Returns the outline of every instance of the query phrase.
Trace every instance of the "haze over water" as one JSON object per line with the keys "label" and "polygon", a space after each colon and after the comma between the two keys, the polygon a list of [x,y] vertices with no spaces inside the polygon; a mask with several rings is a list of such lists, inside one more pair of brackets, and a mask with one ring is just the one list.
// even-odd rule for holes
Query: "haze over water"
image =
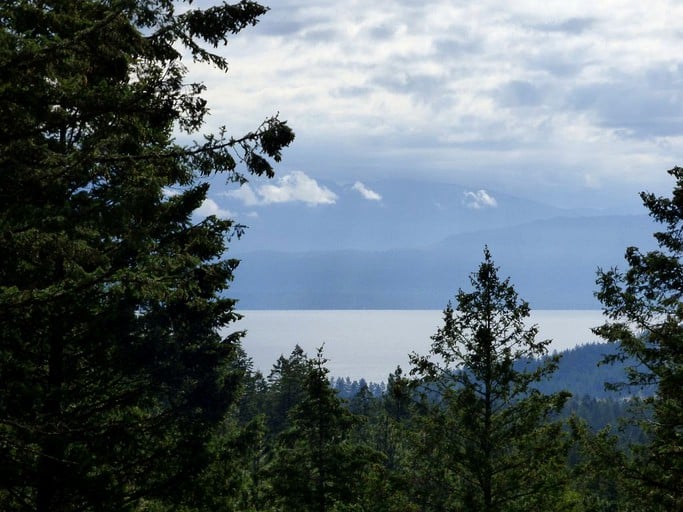
{"label": "haze over water", "polygon": [[[406,371],[409,369],[408,354],[414,351],[424,355],[429,350],[430,338],[442,324],[442,312],[437,310],[244,310],[244,318],[230,330],[245,329],[247,333],[242,346],[253,360],[255,368],[267,375],[280,355],[288,356],[298,343],[310,356],[314,356],[317,348],[324,343],[324,354],[327,359],[331,376],[380,382],[399,365]],[[537,310],[532,312],[531,323],[537,324],[540,328],[538,339],[552,339],[551,350],[562,350],[586,343],[601,340],[591,332],[591,328],[599,325],[604,321],[600,310]]]}

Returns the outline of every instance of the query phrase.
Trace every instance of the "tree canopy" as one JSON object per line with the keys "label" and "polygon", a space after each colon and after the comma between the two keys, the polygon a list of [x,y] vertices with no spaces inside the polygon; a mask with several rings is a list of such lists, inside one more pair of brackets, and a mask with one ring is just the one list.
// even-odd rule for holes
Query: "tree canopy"
{"label": "tree canopy", "polygon": [[[249,174],[270,176],[283,148],[293,140],[292,130],[275,116],[245,135],[231,138],[223,128],[216,134],[198,135],[208,111],[203,84],[189,81],[184,60],[204,61],[225,71],[228,62],[214,50],[247,26],[254,25],[267,9],[255,2],[223,3],[205,9],[168,0],[10,0],[0,3],[0,113],[5,120],[0,129],[0,382],[0,455],[3,461],[0,479],[0,507],[4,510],[126,510],[146,499],[173,499],[206,464],[208,439],[235,397],[242,372],[234,363],[240,333],[222,338],[218,330],[235,320],[234,300],[224,294],[238,262],[225,258],[227,238],[240,226],[214,216],[199,220],[192,215],[207,196],[209,175],[220,174],[229,182],[243,183]],[[174,138],[183,132],[202,141],[182,145]]]}
{"label": "tree canopy", "polygon": [[547,357],[539,365],[534,359],[547,355],[548,340],[536,340],[537,326],[526,326],[524,321],[529,315],[529,304],[520,299],[508,279],[501,279],[487,247],[483,262],[470,277],[471,291],[458,290],[455,308],[449,303],[444,311],[444,324],[433,337],[430,353],[426,356],[411,355],[412,374],[420,377],[419,384],[433,403],[426,417],[423,455],[427,457],[425,468],[432,473],[428,480],[434,481],[425,496],[424,507],[429,510],[466,510],[490,512],[508,510],[551,510],[563,491],[562,469],[568,446],[558,422],[549,422],[551,415],[561,409],[570,394],[562,392],[545,396],[533,386],[557,369],[558,357]]}
{"label": "tree canopy", "polygon": [[681,510],[683,504],[683,386],[683,168],[675,167],[668,172],[676,181],[671,198],[643,192],[641,197],[651,216],[666,228],[662,231],[654,233],[660,249],[644,253],[635,247],[628,247],[625,256],[628,267],[623,272],[616,268],[598,272],[598,296],[609,321],[594,330],[607,340],[618,344],[619,353],[609,359],[631,359],[626,381],[617,383],[617,387],[628,387],[637,394],[638,388],[654,386],[656,393],[643,400],[652,413],[646,415],[642,422],[650,437],[649,445],[638,450],[637,458],[627,468],[630,477],[637,482],[637,496],[643,497],[642,488],[647,489],[644,505],[655,510]]}

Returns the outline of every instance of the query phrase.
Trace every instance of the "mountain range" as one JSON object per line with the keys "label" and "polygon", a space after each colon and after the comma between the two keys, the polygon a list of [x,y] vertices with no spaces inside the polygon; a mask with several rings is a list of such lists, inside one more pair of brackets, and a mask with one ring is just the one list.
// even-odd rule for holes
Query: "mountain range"
{"label": "mountain range", "polygon": [[566,210],[493,191],[473,191],[454,185],[404,182],[392,183],[372,183],[373,190],[381,190],[381,200],[367,201],[348,186],[338,186],[336,204],[312,206],[288,203],[271,205],[259,209],[244,237],[233,244],[230,255],[242,260],[229,295],[239,298],[241,309],[423,309],[442,308],[458,289],[468,287],[468,274],[477,269],[485,246],[489,247],[502,277],[510,277],[520,295],[535,309],[595,309],[600,306],[594,297],[597,268],[624,267],[623,257],[626,247],[634,245],[648,251],[656,246],[652,234],[658,228],[648,216],[596,210]]}

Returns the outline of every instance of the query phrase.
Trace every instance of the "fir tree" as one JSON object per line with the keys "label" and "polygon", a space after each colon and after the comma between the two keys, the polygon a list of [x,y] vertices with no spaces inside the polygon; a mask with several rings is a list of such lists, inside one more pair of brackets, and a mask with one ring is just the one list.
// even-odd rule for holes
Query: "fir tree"
{"label": "fir tree", "polygon": [[548,357],[543,364],[531,366],[532,360],[546,355],[549,340],[536,341],[537,327],[526,327],[524,321],[529,315],[528,303],[521,301],[508,279],[502,280],[487,248],[478,271],[470,276],[472,292],[459,291],[456,296],[457,310],[448,304],[444,312],[444,324],[432,338],[431,352],[428,356],[411,355],[412,373],[420,378],[418,382],[428,399],[424,404],[427,410],[422,426],[423,438],[417,453],[427,459],[424,466],[434,484],[422,497],[423,510],[505,511],[510,510],[552,510],[554,500],[564,491],[563,471],[567,447],[559,424],[550,422],[551,415],[561,409],[569,394],[542,395],[533,385],[549,375],[557,368],[558,358]]}
{"label": "fir tree", "polygon": [[618,387],[627,387],[636,392],[642,387],[655,388],[655,395],[643,399],[648,411],[641,423],[650,439],[645,448],[637,449],[636,458],[623,468],[628,476],[636,481],[634,498],[643,499],[642,507],[654,510],[683,510],[683,378],[683,168],[675,167],[668,172],[677,180],[671,198],[642,193],[643,202],[654,219],[665,226],[665,230],[654,234],[660,249],[644,253],[633,247],[628,248],[625,255],[628,267],[624,273],[615,268],[608,271],[599,271],[597,296],[602,303],[608,322],[593,331],[611,342],[618,343],[619,353],[608,359],[636,361],[628,368],[627,381]]}
{"label": "fir tree", "polygon": [[217,47],[267,12],[256,2],[224,3],[205,9],[166,0],[10,0],[0,3],[0,113],[5,121],[0,128],[0,415],[0,508],[4,510],[126,510],[153,499],[175,500],[211,460],[208,443],[229,406],[235,402],[242,370],[234,366],[239,333],[223,338],[218,331],[235,319],[234,300],[224,294],[238,262],[224,258],[227,238],[239,228],[233,222],[213,217],[194,221],[192,214],[207,197],[208,177],[216,172],[231,182],[243,182],[248,174],[273,175],[272,164],[294,137],[287,124],[273,117],[244,137],[233,138],[220,131],[196,143],[181,146],[173,137],[180,131],[197,137],[208,109],[201,84],[188,81],[180,52],[226,71],[227,61],[203,46]]}
{"label": "fir tree", "polygon": [[391,512],[405,512],[419,509],[413,501],[415,480],[412,470],[412,450],[414,438],[413,425],[413,389],[410,381],[399,366],[388,378],[385,392],[375,401],[379,402],[378,412],[372,417],[370,425],[367,429],[373,448],[383,456],[382,465],[376,464],[368,476],[367,509],[371,510]]}
{"label": "fir tree", "polygon": [[279,435],[269,472],[277,510],[322,512],[345,509],[360,501],[365,470],[374,457],[374,453],[363,445],[351,441],[352,428],[357,419],[337,396],[329,381],[326,361],[320,348],[316,358],[308,361],[302,399],[289,413],[289,428]]}
{"label": "fir tree", "polygon": [[289,357],[280,356],[276,362],[267,378],[268,385],[265,400],[267,407],[266,413],[269,436],[274,437],[289,427],[289,412],[305,397],[305,383],[310,361],[307,355],[300,346],[296,345]]}

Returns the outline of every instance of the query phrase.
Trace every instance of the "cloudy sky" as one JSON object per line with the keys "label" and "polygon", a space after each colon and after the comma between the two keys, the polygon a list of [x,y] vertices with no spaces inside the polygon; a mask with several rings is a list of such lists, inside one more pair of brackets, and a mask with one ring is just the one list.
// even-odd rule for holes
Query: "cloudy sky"
{"label": "cloudy sky", "polygon": [[235,194],[214,195],[212,209],[232,208],[224,200],[237,198],[251,206],[290,201],[334,203],[338,193],[331,184],[349,187],[370,201],[380,202],[383,191],[372,184],[380,180],[403,178],[460,184],[472,190],[471,203],[492,206],[494,190],[564,207],[629,208],[640,212],[637,190],[667,193],[673,184],[665,170],[683,162],[683,34],[677,21],[683,19],[683,2],[662,0],[583,1],[401,0],[273,0],[259,25],[236,36],[222,52],[230,61],[230,73],[223,75],[201,66],[191,66],[193,78],[205,81],[212,113],[207,130],[225,124],[234,135],[253,128],[276,111],[294,127],[297,137],[279,169],[280,180],[255,184]]}

